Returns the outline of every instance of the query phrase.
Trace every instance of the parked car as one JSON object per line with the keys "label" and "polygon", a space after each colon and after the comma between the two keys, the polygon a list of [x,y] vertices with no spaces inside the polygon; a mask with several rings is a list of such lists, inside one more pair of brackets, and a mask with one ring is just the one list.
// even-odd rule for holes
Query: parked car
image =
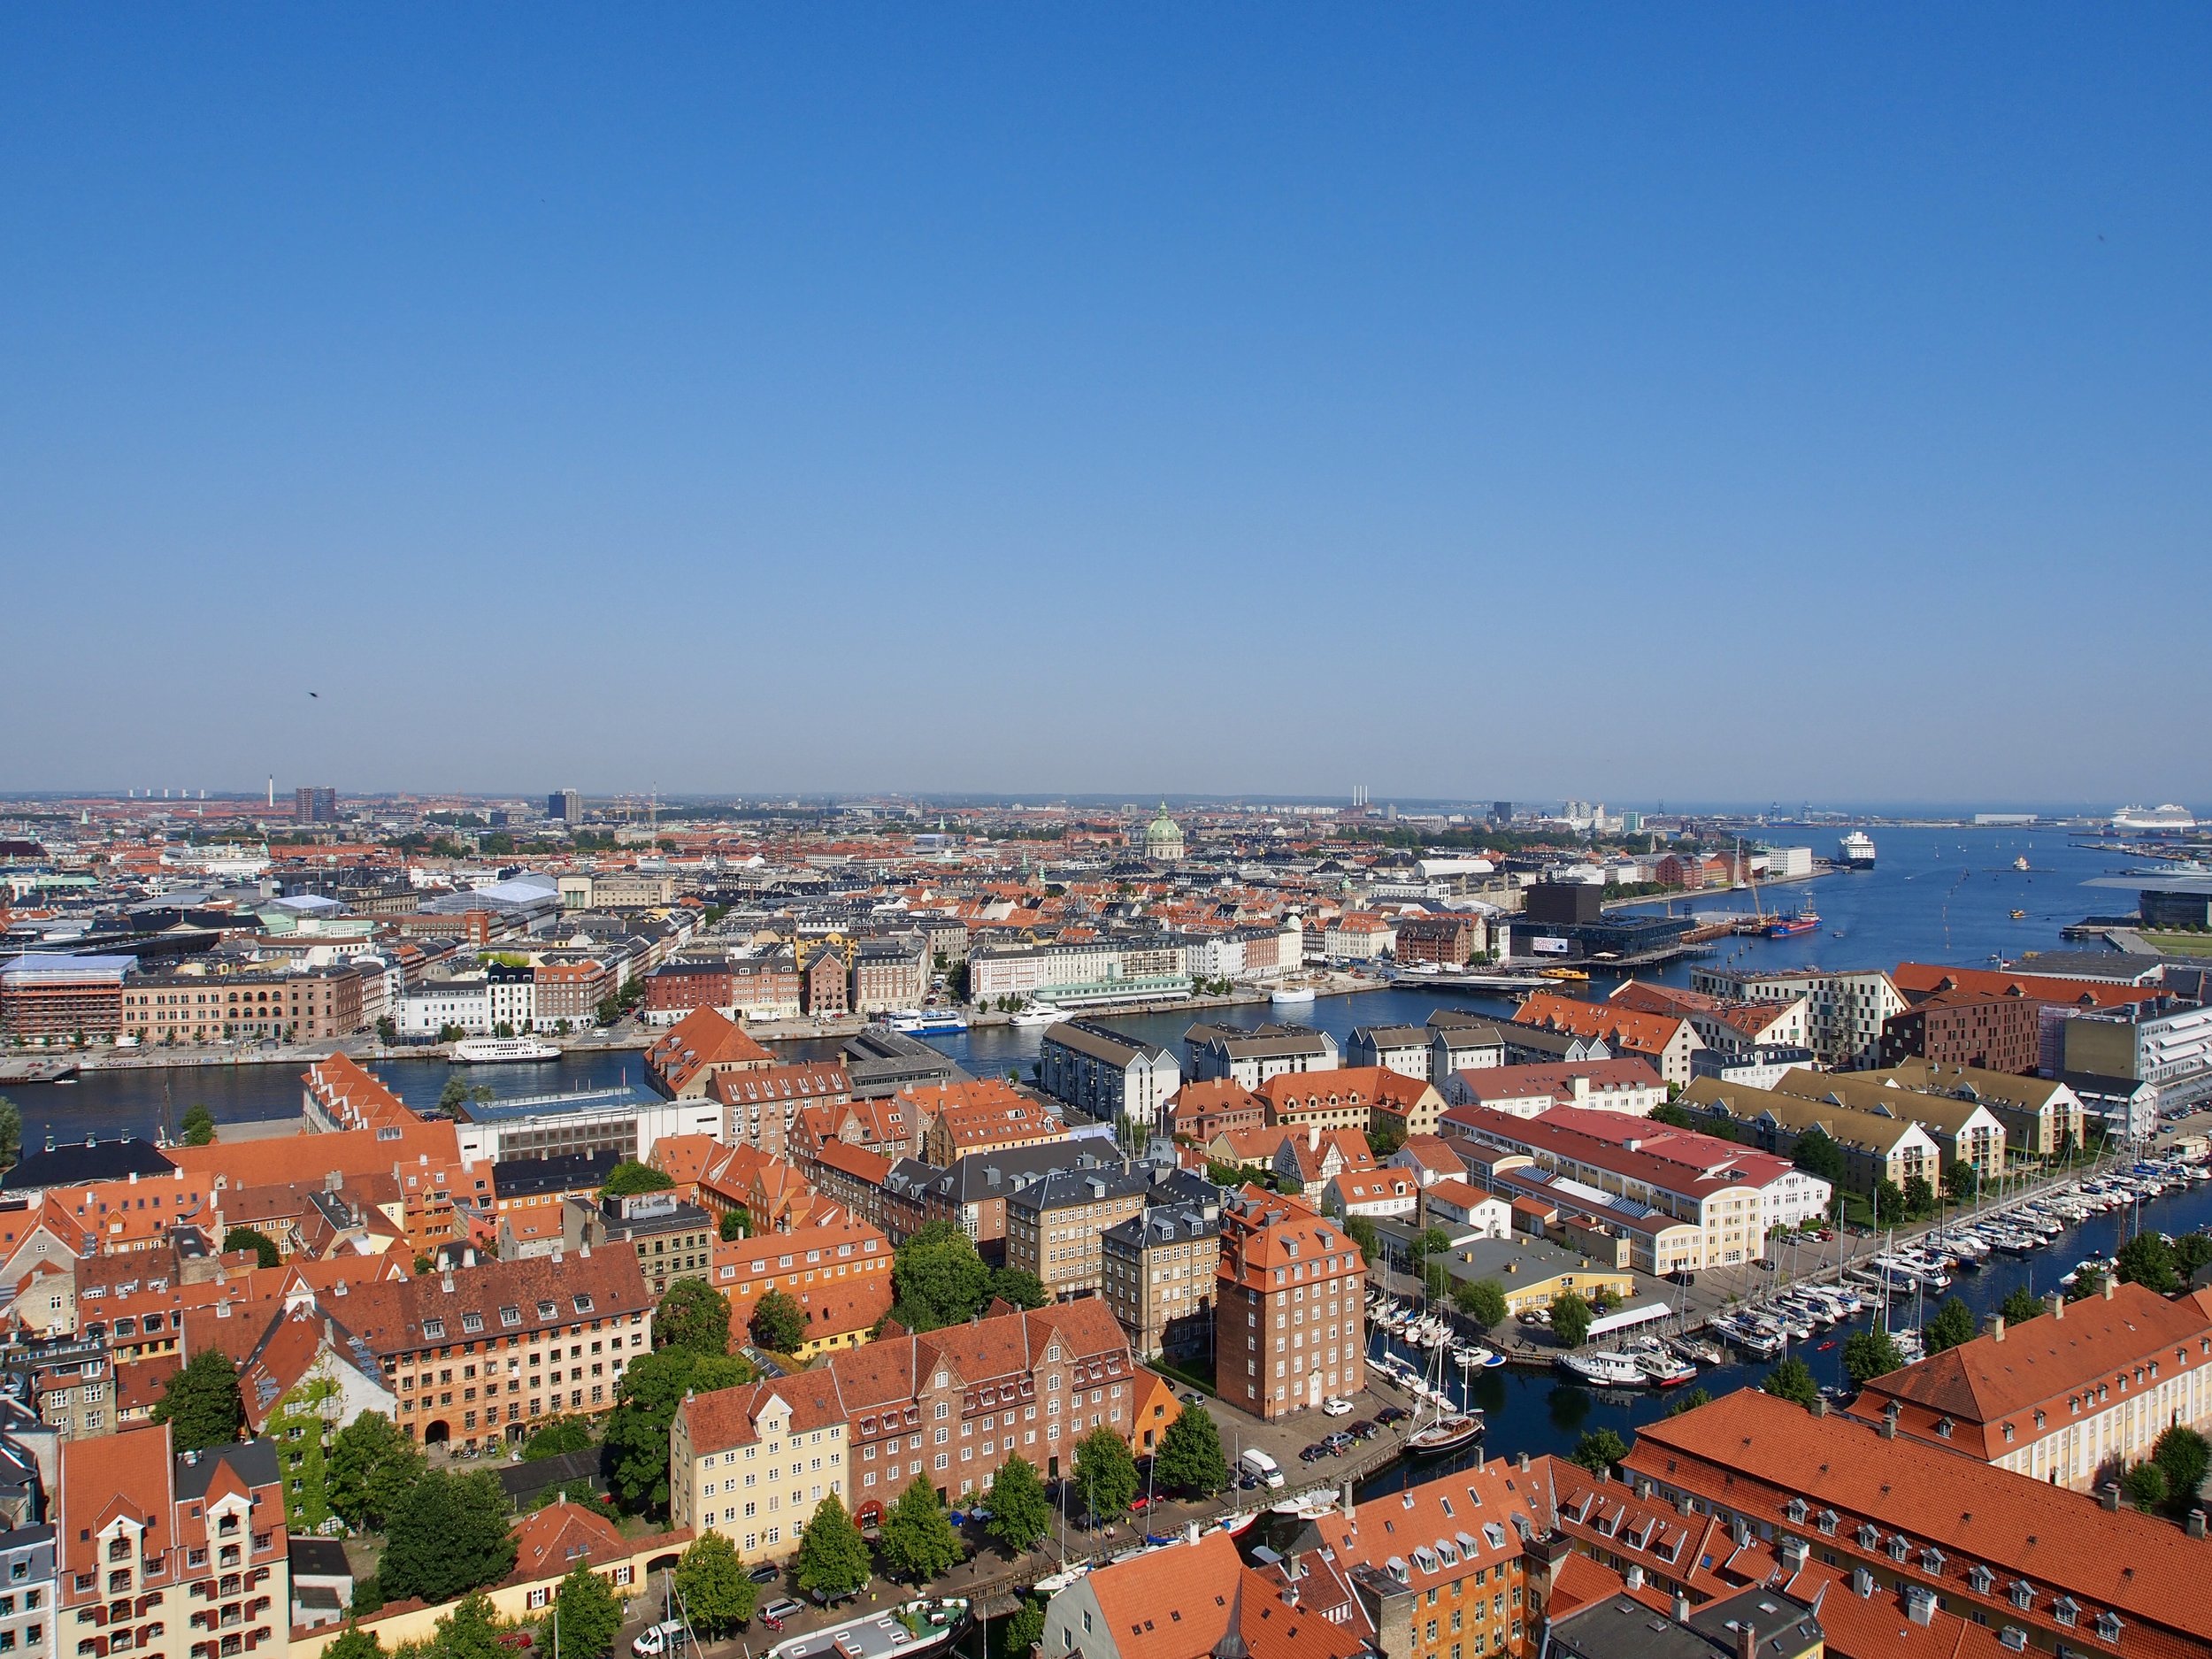
{"label": "parked car", "polygon": [[1325,1416],[1335,1417],[1350,1415],[1355,1409],[1350,1402],[1338,1397],[1331,1397],[1324,1402],[1322,1409]]}
{"label": "parked car", "polygon": [[854,1600],[858,1594],[857,1590],[846,1591],[832,1594],[817,1588],[807,1592],[807,1597],[818,1606],[826,1609]]}
{"label": "parked car", "polygon": [[803,1606],[796,1601],[786,1597],[778,1599],[759,1609],[757,1617],[772,1630],[781,1630],[787,1623],[804,1611]]}
{"label": "parked car", "polygon": [[754,1567],[748,1575],[751,1582],[760,1586],[776,1582],[781,1575],[781,1567],[772,1563],[764,1563]]}
{"label": "parked car", "polygon": [[683,1651],[686,1640],[684,1626],[680,1621],[669,1621],[648,1627],[633,1641],[633,1652],[641,1659],[663,1659]]}
{"label": "parked car", "polygon": [[1370,1440],[1377,1437],[1380,1431],[1377,1424],[1370,1419],[1360,1419],[1348,1425],[1347,1432],[1359,1440]]}
{"label": "parked car", "polygon": [[528,1630],[516,1630],[501,1633],[496,1639],[499,1647],[514,1652],[526,1652],[533,1645],[533,1635]]}
{"label": "parked car", "polygon": [[1132,1514],[1142,1514],[1148,1510],[1154,1503],[1154,1499],[1150,1495],[1140,1494],[1129,1503],[1129,1509]]}
{"label": "parked car", "polygon": [[1325,1447],[1317,1442],[1302,1448],[1298,1455],[1301,1461],[1310,1463],[1317,1462],[1331,1455]]}
{"label": "parked car", "polygon": [[1390,1404],[1377,1413],[1376,1423],[1386,1426],[1409,1419],[1411,1414],[1407,1409]]}

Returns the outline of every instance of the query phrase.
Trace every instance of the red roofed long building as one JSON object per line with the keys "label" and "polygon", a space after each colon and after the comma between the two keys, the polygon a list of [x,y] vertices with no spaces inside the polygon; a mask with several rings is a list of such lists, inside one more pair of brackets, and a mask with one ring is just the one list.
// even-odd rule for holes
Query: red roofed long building
{"label": "red roofed long building", "polygon": [[1640,1056],[1650,1063],[1666,1082],[1686,1086],[1692,1077],[1692,1056],[1703,1044],[1687,1018],[1605,1002],[1588,1002],[1541,990],[1526,998],[1513,1018],[1516,1025],[1602,1041],[1612,1053]]}
{"label": "red roofed long building", "polygon": [[1725,1517],[1741,1539],[1770,1541],[1786,1553],[1801,1540],[1822,1564],[1868,1576],[1873,1586],[1926,1589],[1945,1609],[2019,1635],[2020,1644],[2041,1650],[2160,1659],[2204,1659],[2212,1654],[2212,1545],[2175,1525],[1969,1459],[1842,1415],[1820,1415],[1757,1389],[1742,1389],[1684,1414],[1641,1426],[1624,1470],[1632,1482],[1648,1481],[1662,1501]]}
{"label": "red roofed long building", "polygon": [[1223,1400],[1267,1420],[1321,1405],[1325,1398],[1356,1394],[1363,1386],[1364,1257],[1337,1222],[1324,1217],[1295,1199],[1248,1187],[1225,1203],[1216,1301],[1217,1386]]}
{"label": "red roofed long building", "polygon": [[1988,1333],[1866,1384],[1851,1407],[1852,1414],[1912,1439],[2053,1484],[2085,1491],[2149,1456],[2157,1437],[2176,1422],[2202,1431],[2212,1429],[2212,1290],[2170,1300],[2143,1286],[2107,1278],[2102,1296],[2053,1303],[2039,1317],[2013,1325],[1993,1317]]}

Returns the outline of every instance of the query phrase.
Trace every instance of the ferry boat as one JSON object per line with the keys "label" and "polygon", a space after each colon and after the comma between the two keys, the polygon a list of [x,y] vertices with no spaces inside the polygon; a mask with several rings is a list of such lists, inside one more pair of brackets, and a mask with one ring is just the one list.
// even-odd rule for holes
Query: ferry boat
{"label": "ferry boat", "polygon": [[1822,919],[1817,911],[1809,905],[1792,914],[1778,915],[1770,921],[1765,932],[1769,938],[1786,938],[1816,931]]}
{"label": "ferry boat", "polygon": [[906,1034],[919,1035],[963,1032],[970,1027],[966,1016],[955,1008],[891,1010],[882,1017],[883,1022],[890,1030]]}
{"label": "ferry boat", "polygon": [[1853,830],[1839,841],[1838,861],[1852,870],[1870,870],[1875,866],[1877,856],[1875,843],[1863,830]]}
{"label": "ferry boat", "polygon": [[539,1062],[559,1059],[562,1051],[557,1045],[534,1038],[469,1038],[455,1042],[448,1055],[451,1064],[472,1064]]}
{"label": "ferry boat", "polygon": [[2029,860],[2024,854],[2016,856],[2013,862],[2013,867],[2018,872],[2029,872],[2032,867]]}
{"label": "ferry boat", "polygon": [[1561,965],[1537,970],[1539,977],[1549,980],[1573,983],[1587,983],[1590,975],[1584,970]]}

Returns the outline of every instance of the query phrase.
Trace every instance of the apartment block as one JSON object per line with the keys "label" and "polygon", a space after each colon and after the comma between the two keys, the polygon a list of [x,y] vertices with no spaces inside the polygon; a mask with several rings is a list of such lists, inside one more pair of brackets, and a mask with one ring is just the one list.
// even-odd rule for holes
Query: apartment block
{"label": "apartment block", "polygon": [[1360,1390],[1363,1378],[1364,1258],[1338,1223],[1324,1218],[1298,1200],[1248,1187],[1227,1201],[1223,1210],[1216,1309],[1216,1381],[1221,1397],[1240,1409],[1271,1420]]}
{"label": "apartment block", "polygon": [[1138,1354],[1187,1358],[1203,1356],[1210,1348],[1214,1333],[1214,1303],[1219,1260],[1219,1212],[1217,1205],[1180,1204],[1155,1207],[1118,1223],[1101,1234],[1102,1297]]}
{"label": "apartment block", "polygon": [[781,1560],[795,1553],[807,1521],[824,1497],[834,1495],[849,1508],[848,1423],[834,1377],[825,1371],[810,1371],[746,1386],[688,1396],[677,1408],[670,1435],[670,1524],[673,1528],[717,1532],[729,1539],[742,1561]]}

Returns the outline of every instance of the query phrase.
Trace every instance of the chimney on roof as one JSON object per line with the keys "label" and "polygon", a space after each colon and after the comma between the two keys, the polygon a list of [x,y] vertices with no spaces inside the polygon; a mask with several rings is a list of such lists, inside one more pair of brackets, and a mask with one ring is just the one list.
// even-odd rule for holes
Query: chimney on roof
{"label": "chimney on roof", "polygon": [[455,1290],[455,1282],[452,1271],[448,1268],[441,1272],[441,1284],[442,1294],[451,1294]]}
{"label": "chimney on roof", "polygon": [[1737,1634],[1737,1659],[1755,1659],[1758,1643],[1755,1627],[1748,1620],[1739,1624]]}
{"label": "chimney on roof", "polygon": [[2194,1508],[2189,1511],[2185,1523],[2185,1530],[2188,1536],[2198,1539],[2204,1539],[2207,1535],[2207,1513],[2202,1508]]}
{"label": "chimney on roof", "polygon": [[2108,1301],[2114,1299],[2116,1290],[2116,1275],[2108,1274],[2103,1277],[2102,1285],[2103,1298]]}
{"label": "chimney on roof", "polygon": [[2005,1317],[2000,1312],[1990,1314],[1986,1321],[1986,1333],[1993,1342],[2001,1343],[2005,1339],[2007,1326]]}
{"label": "chimney on roof", "polygon": [[1671,1615],[1676,1623],[1686,1623],[1690,1617],[1691,1609],[1687,1597],[1679,1588],[1673,1593],[1671,1603]]}
{"label": "chimney on roof", "polygon": [[2055,1319],[2062,1319],[2065,1307],[2065,1299],[2062,1292],[2055,1290],[2047,1294],[2046,1300],[2048,1305],[2051,1317]]}
{"label": "chimney on roof", "polygon": [[2116,1512],[2120,1502],[2121,1490],[2117,1483],[2107,1482],[2097,1488],[2097,1495],[2101,1507],[2108,1511]]}

